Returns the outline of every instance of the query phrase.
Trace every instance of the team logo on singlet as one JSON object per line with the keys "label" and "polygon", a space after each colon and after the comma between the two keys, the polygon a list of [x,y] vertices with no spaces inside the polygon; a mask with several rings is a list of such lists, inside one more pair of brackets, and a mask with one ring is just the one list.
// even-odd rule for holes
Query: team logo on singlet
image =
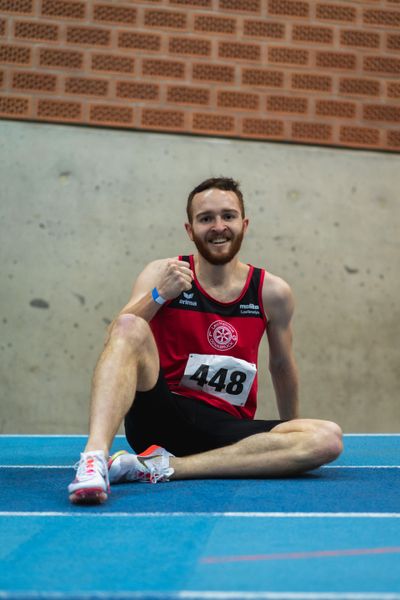
{"label": "team logo on singlet", "polygon": [[235,328],[230,324],[222,320],[217,320],[212,323],[208,329],[207,334],[207,338],[209,343],[214,349],[222,351],[230,350],[232,348],[237,344],[238,338],[238,334]]}

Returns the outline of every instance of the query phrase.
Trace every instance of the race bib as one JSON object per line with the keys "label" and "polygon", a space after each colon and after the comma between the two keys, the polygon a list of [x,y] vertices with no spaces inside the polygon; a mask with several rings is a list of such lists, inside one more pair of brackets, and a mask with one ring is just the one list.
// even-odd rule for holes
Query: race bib
{"label": "race bib", "polygon": [[180,385],[198,391],[203,391],[211,395],[222,399],[236,406],[244,406],[246,402],[255,377],[257,372],[256,365],[241,359],[229,356],[206,355],[200,354],[190,354]]}

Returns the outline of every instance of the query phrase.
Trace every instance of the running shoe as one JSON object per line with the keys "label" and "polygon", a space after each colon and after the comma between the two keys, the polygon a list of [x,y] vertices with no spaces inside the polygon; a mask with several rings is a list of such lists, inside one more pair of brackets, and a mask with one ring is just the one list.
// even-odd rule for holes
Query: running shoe
{"label": "running shoe", "polygon": [[132,454],[125,451],[120,451],[111,456],[108,462],[109,475],[109,479],[112,484],[137,481],[147,483],[155,483],[168,481],[170,476],[174,473],[174,469],[169,466],[169,458],[175,456],[157,445],[152,445],[145,451],[137,455]]}
{"label": "running shoe", "polygon": [[78,504],[98,504],[106,501],[110,490],[107,463],[104,451],[93,451],[89,452],[81,453],[81,458],[75,466],[77,472],[74,480],[68,487],[70,502]]}

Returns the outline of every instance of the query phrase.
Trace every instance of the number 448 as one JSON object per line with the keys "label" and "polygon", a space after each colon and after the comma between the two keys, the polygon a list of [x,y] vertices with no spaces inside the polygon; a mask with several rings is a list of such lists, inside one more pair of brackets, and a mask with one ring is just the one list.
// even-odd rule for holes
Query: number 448
{"label": "number 448", "polygon": [[[190,378],[191,380],[196,381],[198,386],[203,387],[207,385],[214,388],[217,393],[225,390],[226,393],[233,395],[240,395],[243,390],[243,385],[246,379],[246,374],[240,371],[236,370],[229,373],[228,369],[224,368],[219,368],[209,380],[209,365],[202,364]],[[226,382],[228,377],[228,384]]]}

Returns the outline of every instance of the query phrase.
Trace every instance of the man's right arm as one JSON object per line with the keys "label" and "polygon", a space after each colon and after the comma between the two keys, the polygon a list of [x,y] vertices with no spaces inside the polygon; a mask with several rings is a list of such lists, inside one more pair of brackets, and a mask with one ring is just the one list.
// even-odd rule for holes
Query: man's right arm
{"label": "man's right arm", "polygon": [[164,259],[154,261],[148,264],[138,277],[134,284],[130,300],[120,312],[119,314],[133,314],[139,316],[148,322],[155,316],[161,305],[153,300],[152,290],[156,288],[160,296],[166,300],[171,300],[179,296],[182,291],[190,290],[192,285],[193,275],[188,262],[178,260],[178,258]]}

